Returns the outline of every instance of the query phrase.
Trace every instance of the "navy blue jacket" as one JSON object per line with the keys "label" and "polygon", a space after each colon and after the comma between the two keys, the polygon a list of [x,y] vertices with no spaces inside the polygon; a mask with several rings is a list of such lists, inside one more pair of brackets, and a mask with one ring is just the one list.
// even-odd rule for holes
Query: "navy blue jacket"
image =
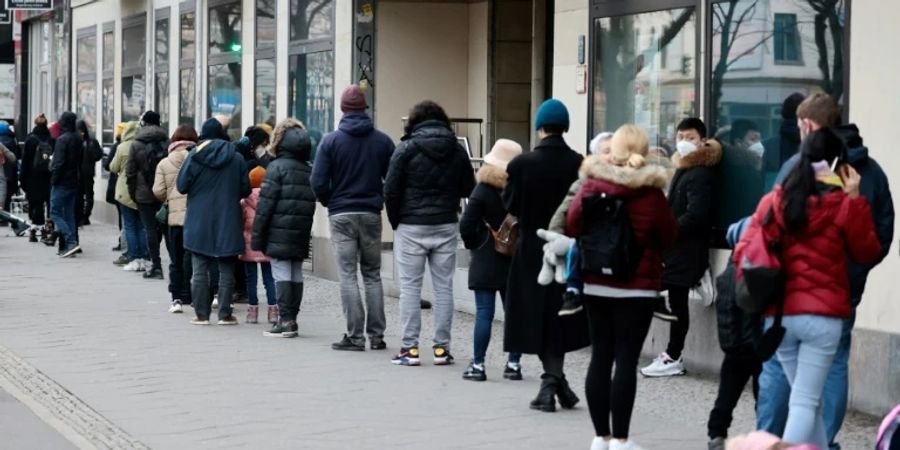
{"label": "navy blue jacket", "polygon": [[[894,223],[894,209],[887,177],[880,166],[874,159],[869,157],[868,150],[864,145],[856,125],[851,124],[835,128],[835,132],[841,137],[847,147],[849,164],[861,175],[860,188],[860,195],[866,198],[870,206],[878,237],[881,244],[881,254],[878,260],[872,264],[857,264],[851,260],[848,267],[851,299],[854,306],[858,305],[863,294],[869,271],[882,261],[888,253],[893,239]],[[799,160],[799,154],[795,154],[783,164],[776,178],[776,184],[781,184]]]}
{"label": "navy blue jacket", "polygon": [[248,173],[244,159],[236,152],[233,143],[217,139],[204,142],[189,153],[177,177],[176,189],[187,196],[187,208],[184,226],[184,248],[192,252],[211,257],[224,257],[240,255],[244,250],[243,225],[240,201],[251,193]]}
{"label": "navy blue jacket", "polygon": [[327,207],[330,215],[345,213],[370,213],[379,214],[384,204],[383,191],[383,180],[387,173],[391,156],[395,147],[393,141],[385,134],[375,129],[372,120],[364,113],[348,113],[343,116],[337,130],[326,135],[322,140],[317,150],[311,179],[312,187],[317,198],[323,206]]}

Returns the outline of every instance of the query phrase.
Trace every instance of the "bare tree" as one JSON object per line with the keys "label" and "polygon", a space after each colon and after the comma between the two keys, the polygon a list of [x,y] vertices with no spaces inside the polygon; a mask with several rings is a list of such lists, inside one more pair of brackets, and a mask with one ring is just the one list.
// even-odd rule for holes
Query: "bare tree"
{"label": "bare tree", "polygon": [[[808,0],[809,4],[816,13],[814,20],[814,37],[819,56],[818,66],[822,74],[821,88],[837,100],[843,95],[844,86],[843,79],[843,30],[838,13],[844,6],[843,0]],[[834,62],[829,66],[829,55],[826,30],[830,33],[832,43]]]}

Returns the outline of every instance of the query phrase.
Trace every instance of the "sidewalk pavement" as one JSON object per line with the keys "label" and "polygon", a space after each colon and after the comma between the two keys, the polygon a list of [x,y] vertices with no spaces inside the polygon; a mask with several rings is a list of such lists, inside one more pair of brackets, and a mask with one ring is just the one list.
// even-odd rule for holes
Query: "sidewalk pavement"
{"label": "sidewalk pavement", "polygon": [[0,442],[0,448],[17,449],[57,449],[61,450],[76,449],[73,445],[49,425],[36,416],[31,410],[4,390],[0,388]]}
{"label": "sidewalk pavement", "polygon": [[[576,410],[550,414],[530,411],[527,404],[537,392],[540,363],[533,357],[523,358],[525,381],[502,381],[502,327],[497,324],[488,357],[488,383],[464,382],[460,376],[471,353],[472,317],[458,312],[454,318],[452,353],[458,358],[455,367],[434,367],[426,356],[422,367],[396,367],[388,361],[399,345],[397,300],[387,298],[388,352],[336,353],[329,346],[341,336],[344,326],[337,283],[311,277],[307,278],[298,339],[263,338],[264,324],[232,327],[190,326],[191,308],[182,315],[166,314],[169,298],[165,281],[147,280],[111,265],[116,255],[109,251],[117,233],[113,227],[93,224],[81,231],[84,254],[61,261],[53,250],[0,229],[0,358],[4,350],[23,362],[4,376],[24,384],[35,377],[13,372],[33,370],[62,387],[73,406],[54,411],[63,423],[75,408],[98,417],[72,426],[97,448],[144,447],[157,449],[242,448],[377,449],[381,448],[588,449],[593,433],[584,397]],[[706,448],[705,423],[716,393],[716,382],[687,376],[670,379],[639,379],[631,438],[649,450],[694,450]],[[870,448],[877,424],[872,419],[853,415],[845,427],[841,442],[847,450]],[[576,392],[582,393],[589,352],[570,353],[566,370]],[[732,430],[737,433],[753,429],[753,400],[748,391],[741,400]],[[52,388],[30,388],[29,393],[50,406],[58,392]],[[430,311],[423,312],[422,350],[426,355],[432,331]],[[237,305],[236,315],[242,323],[247,305]]]}

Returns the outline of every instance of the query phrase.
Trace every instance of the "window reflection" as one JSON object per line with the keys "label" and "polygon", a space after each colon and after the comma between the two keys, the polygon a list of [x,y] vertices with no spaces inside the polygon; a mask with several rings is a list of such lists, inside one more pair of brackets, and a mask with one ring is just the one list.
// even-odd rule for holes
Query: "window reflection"
{"label": "window reflection", "polygon": [[307,126],[316,146],[323,134],[332,130],[333,118],[333,52],[327,51],[318,53],[293,55],[290,57],[289,74],[289,115],[303,122]]}
{"label": "window reflection", "polygon": [[114,105],[115,101],[114,92],[114,83],[112,78],[105,78],[102,83],[102,109],[101,113],[102,121],[102,139],[103,143],[109,143],[113,141],[114,127]]}
{"label": "window reflection", "polygon": [[209,54],[214,55],[234,53],[237,54],[241,52],[241,4],[237,2],[210,8],[209,22]]}
{"label": "window reflection", "polygon": [[146,85],[144,76],[140,75],[122,77],[122,122],[138,120],[144,110],[146,95]]}
{"label": "window reflection", "polygon": [[157,64],[168,64],[169,58],[169,19],[161,19],[156,22],[155,59]]}
{"label": "window reflection", "polygon": [[195,72],[193,68],[188,68],[180,70],[179,117],[179,124],[186,124],[191,126],[195,126]]}
{"label": "window reflection", "polygon": [[160,72],[156,74],[155,91],[155,106],[154,110],[160,114],[161,126],[164,129],[168,129],[169,119],[169,76],[168,72]]}
{"label": "window reflection", "polygon": [[92,126],[96,123],[96,103],[97,99],[96,94],[96,81],[92,80],[90,81],[78,82],[76,87],[78,103],[78,107],[77,116]]}
{"label": "window reflection", "polygon": [[124,68],[139,68],[143,69],[146,65],[146,24],[142,23],[138,25],[122,29],[123,38],[122,47],[122,63]]}
{"label": "window reflection", "polygon": [[331,37],[332,31],[331,23],[332,23],[334,0],[290,0],[290,40],[304,40]]}
{"label": "window reflection", "polygon": [[276,92],[276,65],[274,59],[262,59],[256,61],[255,84],[255,123],[260,123],[265,122],[271,124],[276,123],[276,102],[275,98]]}
{"label": "window reflection", "polygon": [[96,74],[97,52],[97,39],[95,35],[78,39],[77,44],[77,57],[78,61],[77,66],[77,70],[78,74]]}
{"label": "window reflection", "polygon": [[195,55],[196,30],[195,25],[195,12],[189,12],[181,15],[180,21],[181,25],[180,50],[180,59],[193,59]]}
{"label": "window reflection", "polygon": [[276,0],[257,0],[256,5],[256,44],[257,48],[274,47],[276,39],[276,22],[275,18],[276,10]]}
{"label": "window reflection", "polygon": [[234,139],[241,137],[240,120],[241,110],[240,106],[241,66],[238,62],[209,66],[209,73],[208,116],[223,115],[231,118],[227,133]]}
{"label": "window reflection", "polygon": [[114,32],[109,31],[103,34],[102,68],[103,72],[114,71]]}

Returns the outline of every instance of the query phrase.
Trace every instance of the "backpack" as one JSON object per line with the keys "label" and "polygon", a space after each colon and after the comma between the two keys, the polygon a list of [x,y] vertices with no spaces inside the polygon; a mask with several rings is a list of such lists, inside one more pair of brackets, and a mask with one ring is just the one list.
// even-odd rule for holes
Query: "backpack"
{"label": "backpack", "polygon": [[53,148],[50,142],[51,141],[39,140],[35,153],[33,161],[33,170],[36,172],[41,172],[50,173],[50,159],[53,154]]}
{"label": "backpack", "polygon": [[517,218],[511,214],[507,214],[504,219],[499,229],[495,231],[491,228],[489,224],[486,224],[493,238],[494,248],[497,253],[510,257],[514,255],[515,251],[515,247],[518,240],[519,232],[519,223]]}
{"label": "backpack", "polygon": [[167,149],[158,141],[146,143],[146,159],[147,159],[143,174],[148,185],[152,186],[154,182],[156,168],[160,162],[168,156]]}
{"label": "backpack", "polygon": [[625,200],[602,193],[598,195],[591,195],[582,199],[582,232],[578,243],[582,256],[581,270],[586,273],[623,280],[633,279],[640,261],[642,251],[635,238]]}

